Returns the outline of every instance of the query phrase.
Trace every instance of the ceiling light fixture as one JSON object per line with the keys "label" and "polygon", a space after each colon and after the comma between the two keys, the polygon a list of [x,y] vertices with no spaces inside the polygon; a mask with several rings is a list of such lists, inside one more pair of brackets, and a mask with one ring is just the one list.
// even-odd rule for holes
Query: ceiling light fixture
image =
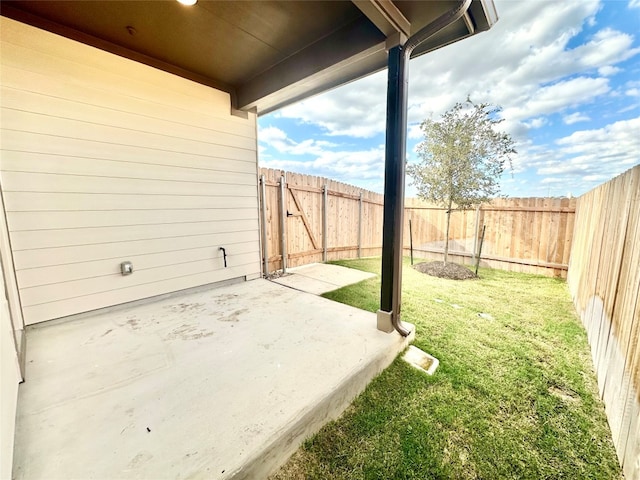
{"label": "ceiling light fixture", "polygon": [[197,2],[197,0],[176,0],[180,3],[186,6],[192,6],[196,4]]}

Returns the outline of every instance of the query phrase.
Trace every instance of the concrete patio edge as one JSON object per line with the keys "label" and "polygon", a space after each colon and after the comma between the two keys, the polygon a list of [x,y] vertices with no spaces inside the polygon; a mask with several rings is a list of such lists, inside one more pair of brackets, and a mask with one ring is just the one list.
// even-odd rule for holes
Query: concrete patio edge
{"label": "concrete patio edge", "polygon": [[20,386],[13,474],[16,479],[55,478],[173,478],[264,479],[286,461],[302,443],[330,421],[339,417],[359,393],[408,346],[414,337],[403,338],[396,332],[385,334],[375,329],[375,314],[261,279],[159,299],[153,302],[33,327],[28,331],[30,346],[27,355],[27,381]]}
{"label": "concrete patio edge", "polygon": [[275,433],[261,452],[251,457],[239,468],[224,478],[236,480],[248,480],[260,478],[266,478],[273,473],[291,457],[304,441],[312,436],[330,421],[337,419],[348,407],[357,396],[364,391],[367,386],[373,379],[390,365],[400,353],[404,351],[415,338],[415,327],[410,324],[406,324],[411,330],[411,334],[407,337],[403,337],[394,331],[391,335],[396,336],[396,342],[393,348],[389,348],[381,352],[374,358],[360,368],[352,371],[335,389],[299,415],[297,419],[289,424],[282,430]]}

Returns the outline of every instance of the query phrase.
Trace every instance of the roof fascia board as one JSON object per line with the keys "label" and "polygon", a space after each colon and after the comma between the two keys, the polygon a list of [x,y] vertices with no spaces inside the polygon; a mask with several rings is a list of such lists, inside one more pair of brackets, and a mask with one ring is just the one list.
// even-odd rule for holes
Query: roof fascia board
{"label": "roof fascia board", "polygon": [[489,30],[499,19],[497,11],[493,0],[474,0],[469,8],[468,13],[473,18],[476,33]]}
{"label": "roof fascia board", "polygon": [[357,63],[350,59],[302,80],[258,100],[258,115],[261,116],[283,108],[287,106],[352,82],[385,69],[386,65],[387,53],[382,43],[362,53]]}
{"label": "roof fascia board", "polygon": [[411,35],[411,24],[391,0],[351,0],[387,38],[395,34],[399,33],[407,38]]}
{"label": "roof fascia board", "polygon": [[[250,106],[258,106],[258,116],[264,115],[302,100],[343,85],[385,69],[387,65],[387,54],[380,45],[362,53],[357,62],[347,60],[299,81],[291,84],[284,88],[263,97]],[[470,14],[470,18],[461,18],[412,51],[411,58],[414,58],[454,43],[479,33],[478,28],[470,29],[469,19],[474,27],[476,22],[474,16]]]}
{"label": "roof fascia board", "polygon": [[461,18],[449,27],[427,41],[415,48],[411,55],[412,59],[442,48],[470,37],[479,32],[470,33],[466,22]]}
{"label": "roof fascia board", "polygon": [[[301,50],[257,76],[237,89],[238,108],[243,110],[255,107],[259,107],[260,114],[264,113],[264,109],[257,105],[265,98],[292,85],[329,70],[336,71],[350,64],[356,64],[372,54],[385,51],[385,36],[365,17],[361,17],[316,42]],[[351,79],[345,78],[337,81],[343,83]]]}

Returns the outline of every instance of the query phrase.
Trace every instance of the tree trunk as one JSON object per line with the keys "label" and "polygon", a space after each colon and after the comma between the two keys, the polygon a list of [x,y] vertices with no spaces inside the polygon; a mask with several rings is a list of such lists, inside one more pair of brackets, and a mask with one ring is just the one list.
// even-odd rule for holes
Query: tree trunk
{"label": "tree trunk", "polygon": [[444,258],[444,264],[446,264],[448,260],[449,240],[450,219],[452,207],[452,201],[450,198],[449,202],[448,207],[446,214],[446,230],[445,235]]}

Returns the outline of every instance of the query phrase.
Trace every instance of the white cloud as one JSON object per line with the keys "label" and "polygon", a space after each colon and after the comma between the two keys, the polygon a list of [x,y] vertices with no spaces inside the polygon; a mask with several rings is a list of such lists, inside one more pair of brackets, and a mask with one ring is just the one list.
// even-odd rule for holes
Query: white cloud
{"label": "white cloud", "polygon": [[535,129],[540,128],[548,124],[549,122],[547,118],[543,117],[537,117],[532,119],[525,124],[528,128]]}
{"label": "white cloud", "polygon": [[407,134],[409,139],[422,139],[423,137],[423,133],[418,122],[417,124],[409,125]]}
{"label": "white cloud", "polygon": [[588,121],[591,120],[589,116],[580,112],[577,112],[563,116],[563,122],[568,125],[571,125],[580,122]]}
{"label": "white cloud", "polygon": [[620,68],[608,65],[606,65],[599,68],[598,69],[598,73],[600,76],[604,76],[606,77],[615,75],[623,70]]}
{"label": "white cloud", "polygon": [[[630,35],[610,29],[601,29],[586,43],[575,48],[569,48],[569,42],[579,31],[582,24],[598,11],[598,2],[533,2],[529,3],[499,3],[498,9],[501,13],[501,19],[491,31],[430,54],[423,63],[418,64],[417,81],[412,66],[411,92],[424,92],[427,99],[419,109],[419,102],[411,101],[415,105],[413,109],[419,118],[431,111],[439,113],[468,93],[477,101],[488,101],[502,105],[507,109],[531,100],[541,87],[547,87],[560,80],[566,81],[577,74],[589,77],[599,68],[623,61],[638,53],[633,47],[633,39]],[[447,90],[438,87],[447,82],[456,88]],[[432,99],[427,96],[429,91],[438,92],[439,96]],[[481,64],[477,61],[478,55],[483,55]],[[540,112],[532,112],[530,116],[535,117]],[[559,104],[555,107],[561,110],[565,107]],[[418,120],[410,115],[410,120]]]}
{"label": "white cloud", "polygon": [[[564,183],[575,191],[585,191],[625,171],[640,162],[638,155],[640,151],[640,116],[634,119],[618,121],[599,129],[577,131],[555,141],[556,148],[549,148],[542,158],[539,157],[531,163],[538,168],[536,174],[558,179],[558,183]],[[552,183],[548,179],[542,183]]]}
{"label": "white cloud", "polygon": [[504,118],[519,120],[527,119],[533,116],[546,115],[561,111],[566,108],[575,106],[593,101],[597,97],[610,91],[607,78],[601,78],[578,77],[570,80],[558,82],[547,87],[540,88],[522,103],[505,109],[503,113]]}
{"label": "white cloud", "polygon": [[[373,190],[382,191],[384,166],[384,146],[380,145],[369,149],[359,150],[349,150],[338,144],[321,140],[307,139],[297,142],[292,139],[282,130],[276,127],[270,126],[259,129],[258,135],[260,150],[260,166],[322,176],[348,183],[354,183]],[[276,152],[268,154],[271,149]]]}
{"label": "white cloud", "polygon": [[280,159],[269,159],[260,161],[260,166],[269,168],[282,169],[299,173],[321,176],[344,182],[361,186],[379,192],[383,191],[384,179],[384,146],[381,145],[367,150],[353,151],[326,151],[312,158],[302,160]]}
{"label": "white cloud", "polygon": [[[426,118],[438,116],[458,101],[463,101],[469,94],[475,102],[488,102],[503,106],[501,129],[510,133],[517,141],[519,155],[514,158],[514,173],[517,177],[531,171],[560,181],[546,180],[546,188],[571,188],[573,192],[592,187],[592,178],[610,178],[638,160],[639,146],[631,138],[638,128],[635,123],[614,122],[601,129],[585,130],[563,137],[557,144],[541,145],[529,140],[543,134],[552,139],[557,135],[548,125],[559,126],[558,131],[566,131],[566,125],[580,127],[580,122],[597,121],[638,108],[636,95],[640,90],[640,81],[620,85],[621,80],[638,70],[628,60],[640,54],[635,35],[596,23],[596,16],[603,5],[602,0],[516,2],[507,0],[495,0],[500,17],[496,25],[489,31],[438,50],[411,61],[409,83],[408,138],[413,141],[423,138],[418,124]],[[369,139],[385,131],[386,71],[372,76],[281,110],[277,115],[318,126],[337,143],[340,135]],[[374,175],[365,162],[350,161],[345,157],[364,158],[377,166],[377,178],[381,178],[383,149],[339,153],[340,146],[328,147],[315,140],[296,142],[278,137],[278,132],[272,132],[270,141],[283,155],[280,161],[273,154],[269,162],[292,162],[284,156],[310,151],[311,165],[317,165],[323,172],[338,171],[328,164],[332,162],[353,172],[360,168],[366,169],[364,175]],[[631,0],[628,6],[640,8],[640,0]],[[588,106],[598,101],[598,113],[593,112]],[[308,167],[299,162],[290,168],[304,169]]]}
{"label": "white cloud", "polygon": [[[581,30],[585,24],[593,20],[600,7],[598,0],[583,0],[574,2],[524,2],[496,1],[501,20],[489,31],[412,60],[410,70],[409,123],[417,123],[432,114],[437,116],[469,94],[477,102],[485,101],[504,106],[506,118],[511,120],[509,132],[523,138],[529,128],[540,122],[530,120],[587,103],[611,91],[606,78],[618,71],[615,65],[639,53],[631,35],[609,28],[597,30],[586,43],[573,47],[569,43]],[[281,116],[319,125],[330,136],[343,135],[367,138],[383,133],[385,128],[386,72],[380,72],[367,78],[283,109]],[[409,138],[416,138],[417,132],[412,127]]]}
{"label": "white cloud", "polygon": [[640,136],[636,134],[640,131],[640,117],[632,119],[619,121],[599,129],[589,130],[577,131],[568,136],[559,139],[555,142],[563,147],[564,151],[577,152],[591,151],[596,145],[598,148],[597,155],[601,156],[606,153],[611,154],[611,148],[601,149],[602,146],[615,147],[614,151],[626,158],[638,160],[638,153],[640,150]]}
{"label": "white cloud", "polygon": [[551,184],[560,183],[564,182],[564,179],[562,179],[554,177],[547,177],[540,180],[541,185],[542,184]]}
{"label": "white cloud", "polygon": [[259,140],[266,143],[272,143],[285,142],[288,138],[286,132],[276,127],[270,126],[266,127],[259,128]]}
{"label": "white cloud", "polygon": [[369,138],[384,130],[386,113],[386,72],[380,72],[371,76],[324,94],[303,101],[285,108],[279,112],[282,117],[298,119],[306,123],[312,123],[320,126],[330,135],[341,135],[365,138]]}
{"label": "white cloud", "polygon": [[259,143],[263,152],[265,147],[269,146],[281,153],[285,153],[293,155],[318,155],[324,152],[326,148],[334,147],[338,144],[322,140],[307,139],[300,142],[296,142],[289,138],[284,131],[276,127],[269,126],[259,129],[258,135]]}
{"label": "white cloud", "polygon": [[634,103],[632,104],[627,106],[617,111],[618,114],[621,114],[629,112],[636,109],[640,108],[640,104],[638,103]]}
{"label": "white cloud", "polygon": [[577,63],[587,67],[594,67],[609,66],[611,63],[618,62],[628,59],[640,52],[639,48],[632,48],[634,38],[630,35],[610,28],[606,28],[599,31],[595,34],[590,42],[567,52]]}

